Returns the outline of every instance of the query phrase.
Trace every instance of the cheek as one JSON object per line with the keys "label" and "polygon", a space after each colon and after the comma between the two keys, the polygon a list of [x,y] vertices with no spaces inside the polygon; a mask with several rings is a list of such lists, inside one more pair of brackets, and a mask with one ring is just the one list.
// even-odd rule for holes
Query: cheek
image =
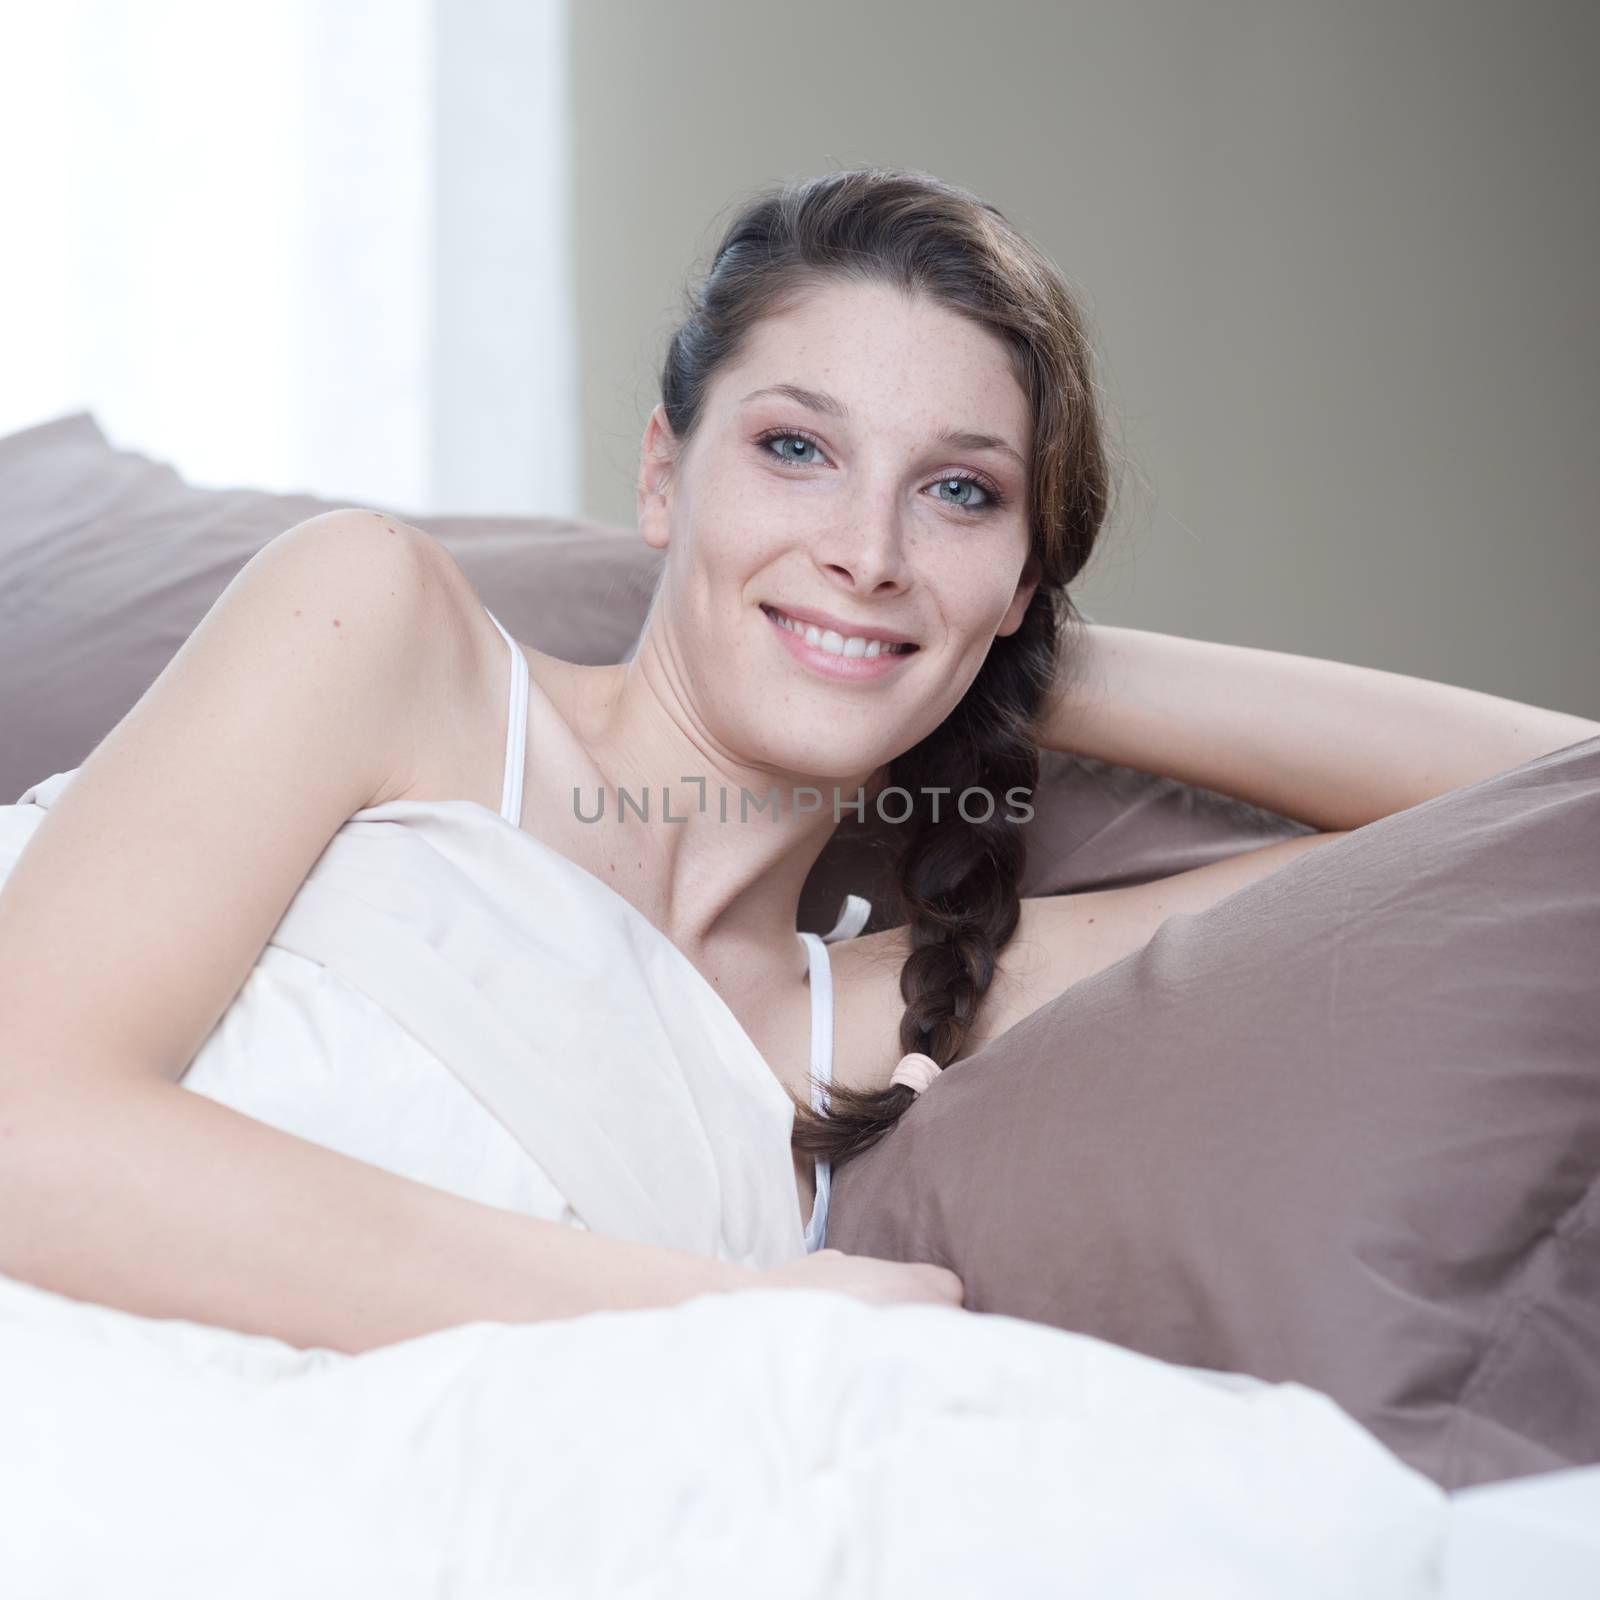
{"label": "cheek", "polygon": [[702,504],[697,515],[695,529],[690,542],[696,553],[696,566],[713,582],[742,584],[760,573],[761,568],[793,542],[793,532],[759,494],[731,493]]}
{"label": "cheek", "polygon": [[985,570],[975,573],[970,564],[964,564],[960,569],[941,576],[939,591],[943,598],[943,612],[951,631],[963,637],[971,637],[981,650],[1004,620],[1015,594],[1015,585],[1004,583],[997,573],[1000,563],[996,562]]}

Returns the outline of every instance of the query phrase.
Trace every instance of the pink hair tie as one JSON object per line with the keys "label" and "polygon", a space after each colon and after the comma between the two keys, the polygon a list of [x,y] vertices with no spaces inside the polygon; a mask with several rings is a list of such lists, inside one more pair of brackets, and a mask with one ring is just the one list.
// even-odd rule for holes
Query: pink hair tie
{"label": "pink hair tie", "polygon": [[904,1055],[896,1066],[890,1080],[890,1087],[903,1083],[919,1094],[931,1083],[941,1070],[937,1062],[925,1053],[913,1052]]}

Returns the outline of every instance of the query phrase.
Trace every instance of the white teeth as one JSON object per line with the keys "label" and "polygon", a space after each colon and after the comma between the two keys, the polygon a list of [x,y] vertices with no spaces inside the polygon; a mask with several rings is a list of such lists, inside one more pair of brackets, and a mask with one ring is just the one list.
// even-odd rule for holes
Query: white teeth
{"label": "white teeth", "polygon": [[846,638],[831,630],[822,630],[814,625],[801,625],[774,609],[773,616],[780,625],[804,638],[806,642],[829,653],[847,658],[874,658],[886,651],[893,653],[905,653],[883,641],[856,636]]}

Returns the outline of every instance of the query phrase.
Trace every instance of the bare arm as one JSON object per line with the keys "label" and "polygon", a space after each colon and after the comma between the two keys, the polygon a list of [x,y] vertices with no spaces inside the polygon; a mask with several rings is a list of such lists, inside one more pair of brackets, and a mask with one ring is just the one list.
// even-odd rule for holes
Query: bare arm
{"label": "bare arm", "polygon": [[1080,653],[1040,719],[1041,745],[1167,776],[1236,797],[1322,829],[1347,831],[1600,733],[1600,722],[1438,682],[1328,660],[1093,623],[1076,636]]}
{"label": "bare arm", "polygon": [[594,1310],[670,1306],[703,1293],[752,1286],[759,1272],[689,1252],[627,1242],[480,1204],[378,1168],[267,1125],[172,1083],[81,1076],[41,1094],[0,1098],[0,1272],[52,1291],[155,1318],[176,1318],[275,1337],[293,1346],[356,1353],[459,1324],[483,1320],[525,1322],[576,1316]]}
{"label": "bare arm", "polygon": [[313,518],[274,539],[247,564],[128,715],[89,756],[0,883],[0,1271],[66,1295],[156,1317],[180,1318],[352,1353],[470,1320],[538,1320],[605,1308],[662,1305],[735,1279],[735,1271],[706,1257],[630,1244],[466,1200],[292,1136],[176,1083],[233,999],[314,863],[347,817],[403,788],[425,729],[471,690],[466,579],[426,535],[376,514],[347,509]]}

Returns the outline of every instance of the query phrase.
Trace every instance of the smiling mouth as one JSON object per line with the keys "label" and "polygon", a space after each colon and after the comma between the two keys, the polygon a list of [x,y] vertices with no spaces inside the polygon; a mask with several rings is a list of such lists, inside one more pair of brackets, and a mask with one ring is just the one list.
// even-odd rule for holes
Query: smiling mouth
{"label": "smiling mouth", "polygon": [[873,659],[881,655],[901,655],[913,653],[919,647],[914,644],[897,644],[863,636],[845,637],[831,630],[825,630],[789,617],[777,608],[762,603],[761,609],[774,622],[816,648],[845,659]]}

